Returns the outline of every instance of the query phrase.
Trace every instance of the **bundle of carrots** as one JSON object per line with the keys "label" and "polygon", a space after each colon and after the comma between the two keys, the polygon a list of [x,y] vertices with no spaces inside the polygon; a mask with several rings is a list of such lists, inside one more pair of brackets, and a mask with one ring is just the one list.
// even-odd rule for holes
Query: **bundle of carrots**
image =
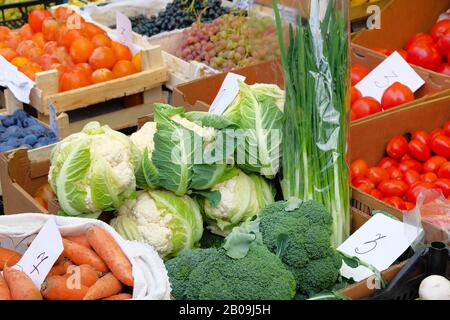
{"label": "bundle of carrots", "polygon": [[40,290],[36,288],[33,282],[24,272],[10,268],[20,260],[21,255],[11,250],[0,248],[0,270],[4,269],[2,277],[0,273],[0,300],[101,300],[129,300],[132,296],[129,292],[133,286],[132,265],[113,237],[105,230],[97,226],[90,226],[84,235],[63,237],[64,251],[50,271]]}

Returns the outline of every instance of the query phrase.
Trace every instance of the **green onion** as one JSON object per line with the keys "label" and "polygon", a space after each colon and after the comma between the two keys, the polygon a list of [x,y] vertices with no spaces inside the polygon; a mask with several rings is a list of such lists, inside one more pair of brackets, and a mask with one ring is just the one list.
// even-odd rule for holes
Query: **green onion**
{"label": "green onion", "polygon": [[[335,248],[348,237],[350,231],[349,180],[346,158],[349,116],[348,104],[349,80],[349,62],[348,45],[349,41],[347,4],[345,0],[330,0],[324,17],[321,21],[319,6],[320,0],[310,0],[311,11],[305,25],[299,17],[298,25],[289,29],[289,45],[287,51],[283,37],[283,28],[276,0],[272,0],[274,9],[281,56],[285,79],[286,101],[284,112],[282,174],[282,186],[284,199],[295,197],[305,200],[315,200],[324,204],[333,215],[333,234],[332,241]],[[339,8],[334,4],[340,4]]]}

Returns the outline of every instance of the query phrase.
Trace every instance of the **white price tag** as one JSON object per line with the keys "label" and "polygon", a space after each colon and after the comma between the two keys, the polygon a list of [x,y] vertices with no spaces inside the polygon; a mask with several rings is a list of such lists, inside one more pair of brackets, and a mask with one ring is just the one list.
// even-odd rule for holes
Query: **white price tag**
{"label": "white price tag", "polygon": [[14,267],[16,269],[25,272],[31,279],[38,289],[40,287],[47,276],[50,270],[60,255],[64,250],[61,235],[57,227],[55,217],[50,217],[42,228],[20,260]]}
{"label": "white price tag", "polygon": [[123,44],[127,46],[131,49],[133,45],[133,37],[132,24],[128,17],[121,13],[122,12],[117,11],[116,14],[116,29],[118,37],[118,41]]}
{"label": "white price tag", "polygon": [[[408,235],[413,234],[413,227],[391,218],[383,214],[376,214],[367,222],[353,234],[341,245],[336,249],[350,256],[354,256],[365,262],[374,266],[377,270],[382,271],[386,270],[411,244],[412,239]],[[360,265],[356,268],[352,268],[343,263],[340,271],[342,276],[346,278],[352,278],[356,281],[361,281],[373,275],[372,271]],[[415,235],[419,236],[422,231],[417,231]]]}
{"label": "white price tag", "polygon": [[372,97],[381,103],[381,101],[384,91],[395,82],[399,82],[408,87],[414,92],[415,92],[426,83],[403,58],[398,52],[394,52],[373,70],[355,86],[362,94],[364,96],[368,96]]}
{"label": "white price tag", "polygon": [[55,109],[54,104],[50,101],[48,102],[49,114],[49,125],[51,130],[53,131],[59,141],[59,128],[57,122],[57,118]]}
{"label": "white price tag", "polygon": [[209,112],[218,115],[222,115],[222,114],[228,106],[234,99],[237,95],[239,91],[238,80],[245,81],[246,77],[233,73],[229,72],[226,76],[218,93],[216,97],[210,107]]}

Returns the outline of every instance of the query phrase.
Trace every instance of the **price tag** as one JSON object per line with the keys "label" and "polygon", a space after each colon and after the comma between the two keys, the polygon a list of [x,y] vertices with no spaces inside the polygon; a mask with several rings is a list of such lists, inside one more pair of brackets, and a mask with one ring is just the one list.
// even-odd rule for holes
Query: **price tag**
{"label": "price tag", "polygon": [[50,128],[56,136],[59,141],[59,128],[58,126],[56,113],[54,105],[51,101],[48,102],[49,114],[49,124]]}
{"label": "price tag", "polygon": [[386,59],[374,69],[363,79],[355,86],[362,94],[364,96],[370,96],[380,102],[384,92],[387,88],[395,82],[399,82],[408,87],[414,92],[415,92],[426,83],[403,58],[398,52],[394,52]]}
{"label": "price tag", "polygon": [[51,216],[44,225],[18,263],[13,267],[26,273],[37,287],[40,288],[48,273],[63,251],[63,245],[61,235],[56,224],[55,218]]}
{"label": "price tag", "polygon": [[232,5],[233,3],[233,6],[239,9],[248,11],[249,10],[253,7],[254,1],[255,0],[233,0]]}
{"label": "price tag", "polygon": [[233,73],[229,72],[224,80],[220,89],[209,110],[209,112],[218,115],[222,115],[222,114],[228,106],[234,99],[237,95],[239,91],[238,80],[245,81],[246,77]]}
{"label": "price tag", "polygon": [[[383,271],[390,267],[395,260],[411,245],[411,234],[416,234],[415,238],[419,237],[422,231],[417,228],[391,218],[383,214],[376,214],[367,222],[353,234],[341,245],[336,249],[350,256],[354,256],[367,263],[373,265],[378,271]],[[352,278],[356,281],[361,281],[373,275],[372,271],[360,265],[356,268],[352,268],[343,263],[340,271],[342,276],[349,279]]]}
{"label": "price tag", "polygon": [[280,14],[280,15],[284,21],[295,26],[298,24],[298,9],[287,6],[279,5],[278,6]]}
{"label": "price tag", "polygon": [[131,49],[133,45],[133,37],[132,24],[128,17],[121,13],[122,12],[117,11],[116,14],[116,29],[118,36],[118,41],[123,44],[127,46]]}

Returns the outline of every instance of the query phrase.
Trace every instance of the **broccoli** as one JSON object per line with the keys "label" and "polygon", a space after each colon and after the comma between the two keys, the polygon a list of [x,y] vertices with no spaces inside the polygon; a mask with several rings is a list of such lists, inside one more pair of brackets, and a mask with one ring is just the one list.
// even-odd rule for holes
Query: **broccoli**
{"label": "broccoli", "polygon": [[332,216],[322,205],[314,201],[306,201],[293,208],[289,208],[289,202],[279,201],[266,207],[260,214],[260,230],[262,234],[263,242],[271,252],[276,253],[280,243],[280,235],[287,235],[287,245],[281,256],[282,261],[294,275],[301,293],[309,295],[318,293],[332,286],[339,277],[342,260],[339,254],[331,246],[331,234]]}
{"label": "broccoli", "polygon": [[247,255],[241,259],[233,259],[227,256],[224,248],[197,249],[183,252],[175,258],[165,263],[167,268],[175,298],[180,299],[199,300],[290,300],[294,298],[296,291],[296,283],[293,275],[283,264],[277,256],[273,254],[263,245],[252,243]]}

